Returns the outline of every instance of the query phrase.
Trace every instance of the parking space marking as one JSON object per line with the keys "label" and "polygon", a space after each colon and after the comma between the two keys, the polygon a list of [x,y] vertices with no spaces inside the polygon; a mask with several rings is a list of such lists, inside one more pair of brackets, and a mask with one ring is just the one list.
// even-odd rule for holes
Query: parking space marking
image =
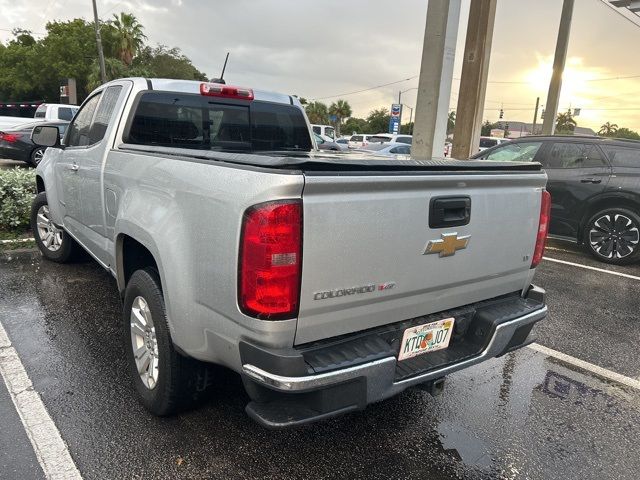
{"label": "parking space marking", "polygon": [[81,480],[81,476],[57,428],[48,413],[39,395],[34,389],[25,369],[2,324],[0,324],[0,375],[3,379],[19,416],[46,478],[52,479]]}
{"label": "parking space marking", "polygon": [[531,343],[528,347],[543,354],[557,359],[590,372],[598,376],[606,379],[635,389],[640,391],[640,381],[617,373],[599,366],[579,359],[536,343]]}
{"label": "parking space marking", "polygon": [[554,251],[556,251],[568,253],[577,253],[576,251],[565,249],[560,248],[556,247],[545,246],[545,251],[549,250]]}
{"label": "parking space marking", "polygon": [[6,244],[23,243],[32,242],[36,240],[33,238],[25,238],[23,239],[14,239],[0,240],[0,244]]}
{"label": "parking space marking", "polygon": [[613,275],[640,281],[640,276],[636,276],[619,272],[612,271],[600,268],[590,266],[572,262],[552,258],[544,256],[543,259],[549,261],[557,263],[569,265],[599,272]]}

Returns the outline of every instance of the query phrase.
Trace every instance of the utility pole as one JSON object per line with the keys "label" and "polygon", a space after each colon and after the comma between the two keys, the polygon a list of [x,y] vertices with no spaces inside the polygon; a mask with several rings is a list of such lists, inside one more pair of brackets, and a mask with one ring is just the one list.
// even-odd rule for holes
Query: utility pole
{"label": "utility pole", "polygon": [[443,156],[454,63],[458,26],[460,16],[461,0],[449,0],[447,1],[429,1],[427,9],[427,14],[415,115],[415,126],[412,147],[412,158],[424,160]]}
{"label": "utility pole", "polygon": [[542,134],[547,135],[554,135],[555,127],[561,89],[562,79],[567,53],[572,17],[574,6],[574,0],[564,0],[560,22],[555,53],[552,76],[549,87],[546,105],[545,117],[543,123]]}
{"label": "utility pole", "polygon": [[540,97],[537,97],[536,102],[534,116],[532,126],[532,130],[531,134],[534,135],[535,135],[536,125],[538,114],[539,107]]}
{"label": "utility pole", "polygon": [[99,23],[98,15],[97,11],[96,0],[92,0],[94,17],[95,30],[96,34],[96,38],[99,60],[100,70],[101,76],[101,80],[103,84],[107,82],[105,62],[104,57],[101,39]]}
{"label": "utility pole", "polygon": [[497,0],[471,0],[459,93],[456,111],[456,120],[453,137],[452,158],[461,159],[467,159],[478,151],[487,85],[489,65],[496,10]]}

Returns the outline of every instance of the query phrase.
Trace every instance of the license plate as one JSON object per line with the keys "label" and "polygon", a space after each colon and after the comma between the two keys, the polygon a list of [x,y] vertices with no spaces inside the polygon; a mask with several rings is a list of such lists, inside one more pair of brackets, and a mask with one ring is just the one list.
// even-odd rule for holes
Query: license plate
{"label": "license plate", "polygon": [[455,319],[451,317],[434,322],[409,328],[405,330],[401,344],[398,359],[399,361],[414,357],[423,354],[447,348],[449,344],[453,329]]}

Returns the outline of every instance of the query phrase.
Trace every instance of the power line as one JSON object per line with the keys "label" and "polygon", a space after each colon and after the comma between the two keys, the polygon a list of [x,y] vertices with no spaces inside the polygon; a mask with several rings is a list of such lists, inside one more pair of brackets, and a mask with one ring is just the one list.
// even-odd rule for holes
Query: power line
{"label": "power line", "polygon": [[411,77],[383,84],[368,88],[360,90],[333,95],[329,96],[314,98],[314,101],[350,95],[361,93],[368,91],[374,90],[388,86],[407,81],[417,78],[420,75],[416,75]]}

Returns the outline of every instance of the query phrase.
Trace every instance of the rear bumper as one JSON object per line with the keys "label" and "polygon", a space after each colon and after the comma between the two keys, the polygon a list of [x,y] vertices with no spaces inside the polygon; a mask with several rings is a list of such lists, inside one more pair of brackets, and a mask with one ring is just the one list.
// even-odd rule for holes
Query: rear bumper
{"label": "rear bumper", "polygon": [[[445,359],[440,366],[424,366],[423,371],[415,370],[408,374],[404,365],[400,366],[397,360],[397,349],[384,351],[383,332],[364,335],[368,341],[375,334],[382,353],[378,355],[371,351],[363,353],[363,343],[356,340],[342,340],[340,345],[351,344],[348,349],[343,346],[339,356],[335,354],[336,344],[321,347],[319,354],[316,346],[301,352],[308,367],[307,374],[300,374],[302,370],[292,366],[295,352],[289,351],[280,356],[271,352],[267,355],[262,355],[250,348],[240,348],[243,359],[242,375],[247,391],[253,400],[247,407],[247,413],[264,426],[275,428],[302,424],[354,410],[362,409],[367,405],[393,396],[411,386],[433,382],[449,374],[504,354],[532,342],[530,332],[534,324],[546,316],[547,308],[544,302],[544,290],[532,286],[524,300],[519,297],[502,298],[493,304],[482,303],[474,312],[468,335],[478,335],[478,327],[473,327],[473,321],[491,330],[485,334],[486,340],[473,354],[457,360]],[[327,364],[313,366],[313,360],[322,357],[332,359],[328,362],[336,368],[320,373],[315,373]],[[343,359],[351,349],[358,352],[352,359]],[[487,312],[500,312],[487,320]],[[527,302],[526,312],[522,313],[522,302]],[[465,336],[460,342],[468,341]],[[363,362],[368,355],[371,359]]]}

